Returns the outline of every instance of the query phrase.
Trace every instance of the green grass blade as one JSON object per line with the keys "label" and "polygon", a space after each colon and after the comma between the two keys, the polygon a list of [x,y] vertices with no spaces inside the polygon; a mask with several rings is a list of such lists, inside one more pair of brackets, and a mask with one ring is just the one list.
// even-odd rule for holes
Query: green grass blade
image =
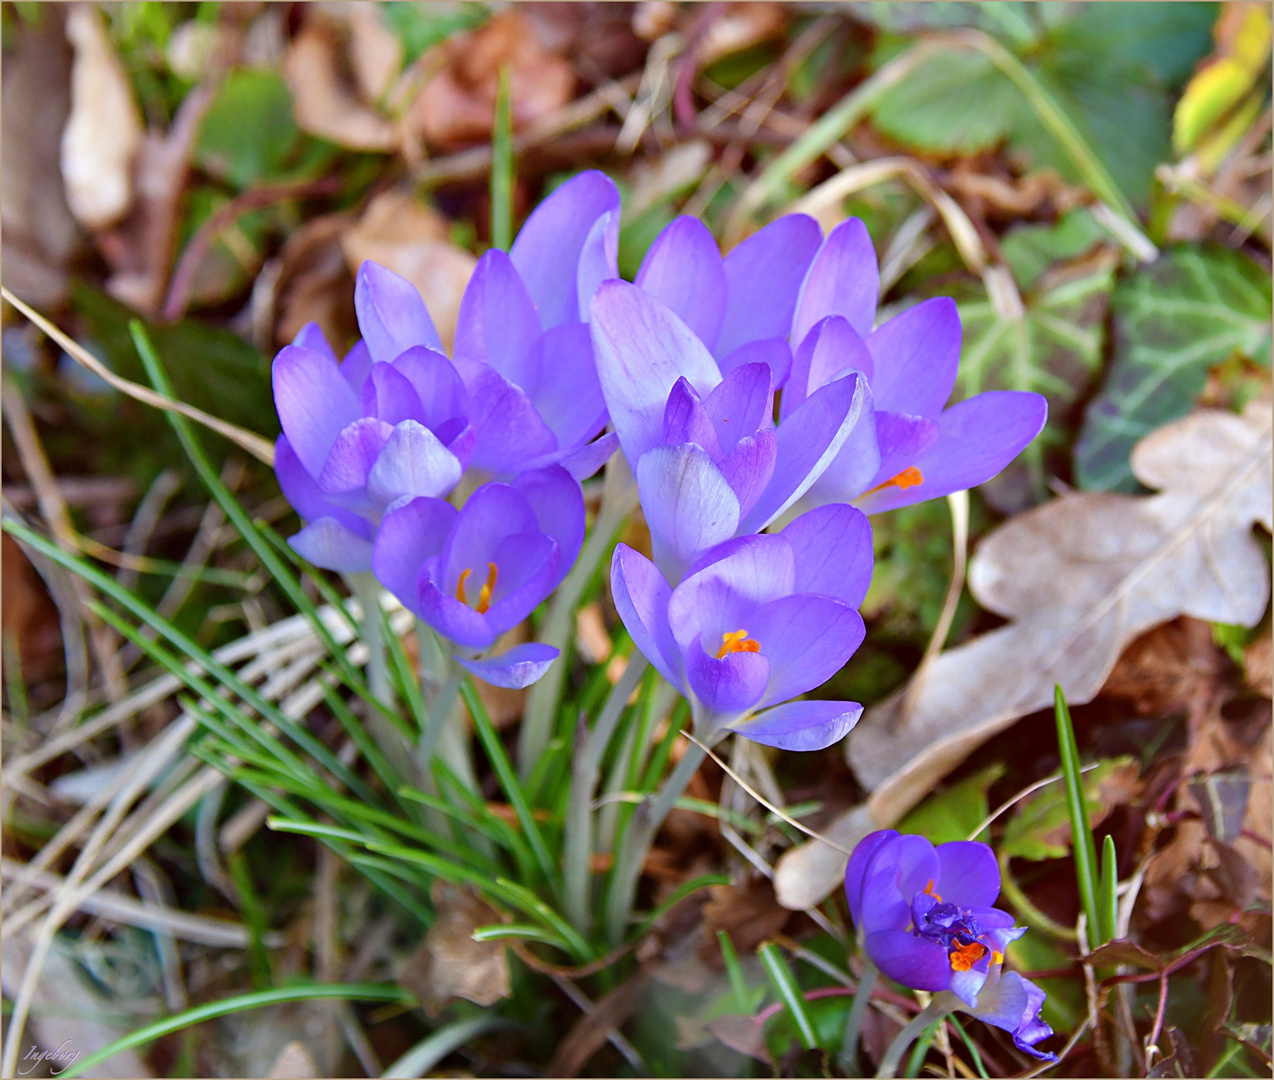
{"label": "green grass blade", "polygon": [[716,934],[733,994],[736,1009],[742,1011],[748,1008],[747,983],[739,960],[728,931],[719,929]]}
{"label": "green grass blade", "polygon": [[1078,751],[1069,710],[1061,687],[1058,683],[1055,687],[1055,715],[1060,757],[1068,811],[1072,827],[1073,856],[1081,905],[1086,917],[1090,949],[1098,946],[1102,925],[1098,901],[1098,874],[1096,850],[1084,792]]}
{"label": "green grass blade", "polygon": [[69,1080],[124,1051],[144,1045],[173,1032],[210,1019],[285,1002],[325,999],[364,1000],[409,1003],[415,1000],[411,994],[398,986],[377,984],[321,984],[307,983],[241,995],[206,1004],[144,1026],[77,1062],[60,1075]]}
{"label": "green grass blade", "polygon": [[817,1038],[813,1024],[806,1008],[806,1004],[794,975],[775,942],[766,942],[758,950],[758,955],[778,997],[792,1015],[805,1050],[817,1047]]}
{"label": "green grass blade", "polygon": [[512,244],[514,166],[512,124],[512,101],[510,67],[506,64],[500,68],[495,112],[490,182],[491,218],[491,243],[493,247],[507,252]]}
{"label": "green grass blade", "polygon": [[1117,858],[1113,837],[1108,834],[1104,839],[1100,871],[1099,904],[1099,915],[1102,920],[1099,945],[1115,939],[1118,919],[1117,872]]}
{"label": "green grass blade", "polygon": [[683,883],[641,921],[633,937],[639,939],[649,932],[656,922],[688,895],[700,889],[715,885],[729,885],[732,881],[727,875],[709,874],[695,878]]}

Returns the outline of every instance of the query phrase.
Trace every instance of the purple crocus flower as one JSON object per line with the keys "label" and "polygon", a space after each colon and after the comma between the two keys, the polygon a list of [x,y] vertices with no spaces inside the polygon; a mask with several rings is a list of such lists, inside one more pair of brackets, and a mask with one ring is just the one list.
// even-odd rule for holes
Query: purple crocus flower
{"label": "purple crocus flower", "polygon": [[976,842],[950,842],[935,846],[923,837],[885,829],[869,834],[857,845],[847,864],[845,884],[849,907],[867,955],[884,974],[904,986],[937,994],[948,990],[954,997],[952,1006],[1010,1032],[1018,1048],[1040,1059],[1055,1060],[1055,1056],[1035,1046],[1053,1032],[1039,1016],[1045,993],[1016,973],[1002,970],[1007,945],[1025,933],[1007,913],[992,906],[1000,892],[1000,871],[990,846]]}
{"label": "purple crocus flower", "polygon": [[955,304],[945,297],[922,302],[873,330],[880,287],[874,250],[864,224],[849,218],[823,239],[817,222],[804,215],[787,215],[766,226],[722,258],[710,234],[695,218],[676,218],[651,245],[636,282],[667,305],[693,329],[724,373],[747,359],[764,359],[774,371],[774,387],[783,389],[779,429],[796,422],[806,400],[853,371],[870,383],[872,438],[853,440],[802,494],[800,507],[851,501],[870,513],[914,503],[980,484],[998,473],[1040,432],[1046,418],[1046,402],[1038,393],[989,391],[944,409],[955,383],[962,334]]}
{"label": "purple crocus flower", "polygon": [[581,321],[597,283],[616,274],[619,196],[611,180],[593,171],[564,184],[530,216],[510,254],[492,250],[480,261],[462,299],[456,334],[455,364],[446,356],[424,301],[409,282],[376,263],[364,262],[356,279],[355,305],[362,337],[341,363],[317,326],[309,323],[275,359],[272,381],[283,433],[276,446],[276,470],[285,495],[307,523],[291,544],[315,565],[348,573],[369,570],[374,533],[387,507],[404,498],[447,496],[469,466],[498,477],[560,463],[579,479],[594,473],[614,450],[615,436],[597,437],[607,420],[586,326]]}
{"label": "purple crocus flower", "polygon": [[561,465],[521,473],[508,483],[492,482],[479,487],[460,510],[439,498],[419,497],[391,506],[378,529],[371,559],[376,578],[423,621],[452,643],[457,661],[469,671],[495,686],[523,687],[539,679],[559,650],[539,643],[520,644],[497,656],[478,659],[501,635],[521,622],[560,582],[576,558],[584,536],[585,514],[580,486]]}
{"label": "purple crocus flower", "polygon": [[696,732],[709,743],[733,731],[757,742],[792,750],[818,750],[842,738],[858,720],[863,707],[850,701],[792,701],[837,673],[864,638],[864,624],[856,609],[866,593],[872,569],[871,530],[866,518],[851,506],[822,507],[795,520],[778,534],[729,539],[701,558],[674,589],[651,561],[621,542],[614,552],[611,581],[615,605],[636,646],[659,672],[691,702]]}
{"label": "purple crocus flower", "polygon": [[607,280],[593,297],[591,326],[602,390],[618,440],[635,474],[642,505],[652,536],[656,563],[670,583],[677,583],[692,564],[719,542],[760,532],[794,504],[836,457],[875,435],[859,422],[870,416],[865,380],[854,375],[831,383],[810,395],[785,426],[773,427],[774,370],[768,348],[741,347],[724,373],[690,325],[643,287]]}

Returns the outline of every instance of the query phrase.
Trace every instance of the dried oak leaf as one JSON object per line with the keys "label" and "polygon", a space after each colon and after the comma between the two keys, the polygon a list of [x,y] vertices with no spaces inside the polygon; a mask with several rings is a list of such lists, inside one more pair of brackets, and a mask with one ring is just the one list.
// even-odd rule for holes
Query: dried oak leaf
{"label": "dried oak leaf", "polygon": [[423,87],[411,107],[408,120],[432,146],[444,149],[491,139],[500,69],[509,66],[513,129],[518,131],[560,109],[572,99],[576,80],[568,60],[545,49],[528,18],[515,9],[508,9],[470,33],[456,36],[440,46],[446,64]]}
{"label": "dried oak leaf", "polygon": [[341,237],[354,223],[349,214],[331,214],[313,218],[288,238],[270,272],[277,272],[273,286],[273,332],[275,345],[290,342],[307,322],[316,322],[338,353],[352,343],[358,332],[353,300],[354,280],[341,246]]}
{"label": "dried oak leaf", "polygon": [[739,885],[719,885],[709,887],[710,898],[702,907],[704,923],[703,933],[710,951],[716,953],[719,947],[716,941],[717,931],[725,930],[740,955],[750,955],[761,944],[781,931],[792,913],[778,903],[769,880],[761,878]]}
{"label": "dried oak leaf", "polygon": [[450,243],[448,220],[405,192],[387,190],[370,203],[357,223],[340,237],[349,270],[354,273],[364,260],[375,261],[410,281],[421,294],[444,346],[450,351],[462,295],[476,264],[474,256]]}
{"label": "dried oak leaf", "polygon": [[104,228],[126,215],[133,198],[133,165],[143,138],[142,120],[125,70],[106,32],[100,12],[93,5],[76,4],[66,18],[66,35],[76,51],[71,73],[71,111],[61,141],[61,170],[71,211],[82,224],[93,230]]}
{"label": "dried oak leaf", "polygon": [[507,997],[511,991],[510,974],[504,942],[477,942],[472,937],[475,927],[500,922],[498,914],[470,892],[437,880],[430,892],[438,915],[420,948],[411,956],[397,980],[415,995],[430,1016],[435,1016],[453,1000],[463,998],[485,1007]]}
{"label": "dried oak leaf", "polygon": [[[847,743],[848,762],[871,795],[865,806],[849,811],[829,832],[840,843],[893,823],[978,746],[1022,716],[1049,706],[1057,682],[1073,704],[1088,702],[1098,693],[1127,642],[1147,629],[1184,613],[1211,621],[1253,626],[1263,616],[1269,592],[1269,572],[1262,546],[1252,534],[1253,522],[1272,528],[1271,410],[1268,403],[1256,402],[1241,415],[1205,409],[1149,434],[1134,449],[1132,464],[1138,479],[1161,492],[1147,497],[1078,491],[1012,518],[984,539],[970,565],[969,587],[980,604],[1011,622],[939,655],[914,691],[910,714],[900,717],[903,691],[868,711]],[[788,851],[776,867],[775,890],[785,907],[804,908],[818,902],[838,884],[846,856],[816,840]]]}

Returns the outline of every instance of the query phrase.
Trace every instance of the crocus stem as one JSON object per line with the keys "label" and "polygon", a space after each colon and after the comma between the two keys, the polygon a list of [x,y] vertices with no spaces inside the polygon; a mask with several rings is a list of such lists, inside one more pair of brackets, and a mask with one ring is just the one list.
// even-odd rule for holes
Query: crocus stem
{"label": "crocus stem", "polygon": [[[441,687],[436,689],[429,702],[426,723],[416,746],[416,760],[424,776],[431,782],[432,774],[430,763],[435,753],[439,750],[443,731],[450,721],[459,694],[462,672],[452,669]],[[448,764],[455,767],[455,763],[448,759]],[[467,772],[472,773],[471,762]],[[463,778],[466,774],[457,770]]]}
{"label": "crocus stem", "polygon": [[649,665],[643,656],[634,652],[619,680],[610,692],[592,729],[581,728],[576,740],[568,807],[564,825],[564,897],[567,917],[585,937],[589,934],[591,919],[591,876],[590,861],[594,838],[592,802],[597,786],[602,758],[620,720],[627,702]]}
{"label": "crocus stem", "polygon": [[[388,709],[394,705],[390,679],[387,645],[383,633],[380,602],[382,588],[371,572],[345,574],[346,582],[359,602],[361,613],[360,635],[368,650],[368,687],[373,697]],[[378,746],[398,775],[406,782],[414,778],[409,745],[397,729],[375,708],[367,708],[368,728]]]}
{"label": "crocus stem", "polygon": [[847,1077],[857,1075],[858,1065],[858,1046],[862,1025],[879,972],[871,960],[867,958],[847,1020],[840,1058],[842,1070]]}
{"label": "crocus stem", "polygon": [[914,1018],[907,1024],[889,1046],[880,1062],[876,1077],[881,1078],[893,1077],[904,1054],[914,1041],[921,1036],[930,1025],[948,1015],[952,1010],[942,995],[938,995]]}
{"label": "crocus stem", "polygon": [[611,880],[607,911],[607,927],[609,938],[614,945],[620,944],[626,932],[642,867],[658,830],[706,756],[706,748],[693,742],[685,751],[681,759],[656,796],[643,801],[634,812],[620,846]]}
{"label": "crocus stem", "polygon": [[[615,455],[608,465],[598,516],[574,566],[553,597],[539,636],[539,641],[565,651],[576,610],[583,593],[610,546],[610,541],[637,505],[637,490],[622,455]],[[519,773],[524,784],[551,739],[563,680],[568,666],[563,659],[550,666],[545,675],[530,689],[519,732],[517,753]]]}

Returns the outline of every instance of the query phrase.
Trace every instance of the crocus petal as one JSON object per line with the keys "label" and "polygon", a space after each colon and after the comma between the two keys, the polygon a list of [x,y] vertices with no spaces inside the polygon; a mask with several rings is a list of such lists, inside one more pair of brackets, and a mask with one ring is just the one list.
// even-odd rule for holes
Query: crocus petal
{"label": "crocus petal", "polygon": [[390,362],[409,347],[420,345],[442,350],[441,342],[424,303],[416,289],[408,280],[380,265],[369,260],[362,263],[356,276],[355,291],[355,307],[361,333],[374,362]]}
{"label": "crocus petal", "polygon": [[367,539],[358,535],[333,517],[323,517],[314,521],[288,540],[291,547],[299,554],[317,567],[344,573],[364,572],[371,569],[372,543]]}
{"label": "crocus petal", "polygon": [[[490,606],[484,616],[489,626],[496,635],[502,634],[524,620],[547,596],[566,571],[559,573],[561,567],[560,548],[552,538],[537,532],[508,535],[495,549],[492,559],[499,571]],[[467,587],[470,597],[479,587],[477,581]]]}
{"label": "crocus petal", "polygon": [[611,457],[619,447],[618,437],[612,431],[598,439],[574,451],[565,452],[558,463],[569,472],[575,480],[582,481],[594,475]]}
{"label": "crocus petal", "polygon": [[316,322],[311,321],[306,323],[294,337],[291,344],[301,348],[305,348],[318,353],[336,363],[337,357],[321,328]]}
{"label": "crocus petal", "polygon": [[699,219],[684,215],[675,219],[661,231],[646,254],[635,280],[635,284],[660,300],[678,315],[711,351],[715,344],[725,313],[727,293],[727,281],[721,255],[711,233]]}
{"label": "crocus petal", "polygon": [[731,719],[748,711],[756,705],[764,691],[769,678],[770,666],[767,658],[757,653],[735,652],[720,658],[707,654],[697,639],[686,657],[686,677],[691,692],[705,710],[709,723],[719,719]]}
{"label": "crocus petal", "polygon": [[420,421],[438,434],[440,426],[447,421],[465,415],[467,411],[467,392],[461,377],[447,357],[436,350],[417,345],[403,352],[392,363],[392,369],[404,376],[411,383],[424,411]]}
{"label": "crocus petal", "polygon": [[417,601],[416,580],[425,561],[439,554],[459,512],[443,499],[421,497],[412,499],[386,513],[377,531],[371,558],[371,567],[378,581],[410,609],[415,610]]}
{"label": "crocus petal", "polygon": [[855,501],[866,513],[874,513],[927,500],[981,484],[1004,469],[1042,429],[1047,418],[1047,401],[1038,394],[1019,391],[992,391],[975,396],[944,411],[938,419],[939,434],[933,445],[914,463],[923,475],[923,483],[904,490],[895,486],[887,487]]}
{"label": "crocus petal", "polygon": [[304,467],[315,477],[319,475],[339,434],[360,416],[359,399],[331,359],[317,352],[295,346],[287,346],[279,352],[272,365],[272,382],[275,403],[283,432]]}
{"label": "crocus petal", "polygon": [[878,298],[879,282],[876,258],[870,236],[864,224],[858,218],[850,218],[836,227],[827,237],[816,255],[803,283],[793,319],[791,341],[796,348],[817,321],[831,315],[843,315],[860,337],[866,337],[872,327]]}
{"label": "crocus petal", "polygon": [[419,617],[445,638],[460,645],[475,649],[484,649],[490,646],[498,636],[483,615],[454,597],[441,591],[430,577],[422,572],[417,582],[416,603],[413,608]]}
{"label": "crocus petal", "polygon": [[580,485],[562,467],[550,466],[544,469],[522,472],[511,481],[511,486],[523,496],[536,518],[540,531],[551,537],[558,543],[561,553],[563,576],[575,561],[583,541],[585,530],[585,508]]}
{"label": "crocus petal", "polygon": [[459,481],[463,471],[462,465],[455,455],[443,445],[432,431],[413,420],[407,420],[395,426],[367,477],[368,493],[374,502],[384,507],[403,497],[441,497],[449,493]]}
{"label": "crocus petal", "polygon": [[914,463],[938,438],[938,424],[927,417],[889,412],[876,409],[875,416],[877,445],[879,449],[880,461],[877,471],[870,482],[871,487],[883,483],[897,476]]}
{"label": "crocus petal", "polygon": [[878,852],[867,870],[862,887],[861,930],[869,936],[881,930],[904,930],[911,920],[911,899],[916,893],[924,891],[928,882],[938,877],[939,865],[932,843],[920,836],[904,834]]}
{"label": "crocus petal", "polygon": [[479,488],[467,500],[452,530],[442,555],[442,563],[437,583],[448,595],[454,596],[462,571],[469,570],[481,582],[487,571],[487,564],[494,560],[495,552],[506,536],[538,532],[538,522],[534,512],[523,495],[507,484],[489,483]]}
{"label": "crocus petal", "polygon": [[491,367],[482,369],[470,385],[471,410],[470,417],[476,436],[472,464],[496,473],[517,473],[528,460],[558,449],[556,438],[541,418],[525,392],[505,379]]}
{"label": "crocus petal", "polygon": [[613,554],[610,579],[613,599],[617,610],[636,647],[670,684],[680,689],[685,689],[682,655],[669,629],[667,612],[671,591],[668,583],[652,562],[625,544],[619,542]]}
{"label": "crocus petal", "polygon": [[870,520],[860,511],[844,504],[832,504],[806,512],[786,526],[779,534],[791,542],[795,555],[796,577],[795,590],[800,593],[818,593],[835,598],[854,608],[860,607],[869,587],[873,566],[873,546]]}
{"label": "crocus petal", "polygon": [[703,406],[715,427],[717,439],[722,450],[728,453],[738,440],[753,433],[763,426],[767,416],[767,406],[771,400],[771,371],[767,364],[753,363],[736,368],[723,378],[722,382],[704,399]]}
{"label": "crocus petal", "polygon": [[651,535],[655,562],[671,581],[678,581],[686,569],[702,552],[733,535],[739,524],[739,500],[720,470],[702,448],[693,443],[674,446],[657,446],[643,454],[635,471],[640,496]]}
{"label": "crocus petal", "polygon": [[855,847],[848,860],[845,877],[845,885],[847,900],[853,922],[859,925],[862,900],[862,890],[865,875],[876,852],[899,835],[896,830],[886,829],[873,832],[864,837]]}
{"label": "crocus petal", "polygon": [[672,593],[668,609],[668,619],[674,636],[683,650],[688,650],[695,637],[714,635],[719,643],[722,634],[747,628],[747,619],[760,606],[790,594],[795,580],[794,556],[791,546],[780,536],[760,535],[738,538],[721,547],[720,554],[711,561],[701,560]]}
{"label": "crocus petal", "polygon": [[813,701],[792,701],[772,708],[749,719],[729,725],[731,730],[753,741],[781,749],[796,751],[816,751],[837,743],[855,726],[863,711],[862,706],[853,702],[817,700]]}
{"label": "crocus petal", "polygon": [[512,689],[523,689],[539,680],[560,652],[551,646],[538,643],[526,643],[512,648],[500,655],[479,660],[468,660],[458,657],[457,662],[467,670],[490,685]]}
{"label": "crocus petal", "polygon": [[319,489],[328,496],[358,493],[365,487],[371,469],[393,431],[390,425],[376,418],[366,417],[354,422],[340,433],[317,480]]}
{"label": "crocus petal", "polygon": [[744,516],[748,514],[768,485],[773,475],[777,452],[777,439],[773,429],[764,429],[742,439],[718,463],[719,469],[739,499],[740,515]]}
{"label": "crocus petal", "polygon": [[425,409],[411,381],[391,364],[375,364],[361,387],[361,408],[364,416],[378,418],[393,426],[407,419],[424,423],[426,416]]}
{"label": "crocus petal", "polygon": [[952,970],[947,988],[969,1006],[974,1007],[978,1004],[979,995],[987,980],[988,958],[984,956],[977,965],[964,971]]}
{"label": "crocus petal", "polygon": [[747,625],[749,636],[760,642],[761,652],[770,661],[770,680],[762,705],[779,704],[819,686],[842,668],[865,637],[865,626],[858,612],[837,600],[823,596],[795,594],[772,602],[757,609]]}
{"label": "crocus petal", "polygon": [[919,937],[898,929],[884,929],[867,934],[864,940],[864,949],[882,973],[905,987],[934,993],[947,989],[950,981],[951,969],[946,951],[940,943]]}
{"label": "crocus petal", "polygon": [[619,278],[617,263],[620,214],[617,209],[604,214],[595,221],[586,238],[581,251],[577,273],[578,307],[578,318],[582,321],[587,320],[592,297],[603,281]]}
{"label": "crocus petal", "polygon": [[995,855],[987,844],[976,842],[954,841],[938,845],[936,851],[940,866],[940,876],[935,883],[935,890],[946,902],[955,904],[963,908],[991,907],[999,894],[1001,886],[1001,875]]}
{"label": "crocus petal", "polygon": [[354,390],[358,394],[373,365],[373,361],[365,341],[359,339],[340,362],[340,374]]}
{"label": "crocus petal", "polygon": [[770,483],[742,524],[741,531],[747,533],[761,530],[800,498],[835,460],[865,414],[870,414],[870,401],[865,382],[859,375],[850,375],[818,390],[777,429],[777,450],[775,471]]}
{"label": "crocus petal", "polygon": [[662,441],[664,411],[668,396],[678,378],[684,376],[701,397],[710,392],[721,379],[716,364],[701,342],[669,308],[636,286],[620,281],[608,281],[599,287],[592,303],[590,324],[598,372],[609,415],[629,463],[634,467],[642,454]]}
{"label": "crocus petal", "polygon": [[876,366],[871,383],[877,409],[937,418],[949,398],[956,379],[961,343],[961,325],[955,301],[946,297],[938,297],[921,302],[896,316],[870,334],[866,343]]}
{"label": "crocus petal", "polygon": [[1005,972],[997,978],[993,975],[989,977],[979,997],[977,1008],[963,1009],[975,1017],[1009,1032],[1019,1050],[1045,1061],[1056,1061],[1056,1054],[1036,1049],[1036,1044],[1052,1035],[1052,1029],[1039,1017],[1045,994],[1039,987],[1014,972]]}
{"label": "crocus petal", "polygon": [[793,356],[792,369],[781,405],[780,418],[784,421],[812,393],[846,371],[859,371],[871,383],[873,362],[865,343],[842,315],[832,315],[818,321],[801,341]]}
{"label": "crocus petal", "polygon": [[726,311],[714,354],[723,358],[748,342],[788,337],[801,284],[821,242],[821,228],[810,216],[793,214],[781,217],[742,242],[724,257],[724,267],[728,288]]}
{"label": "crocus petal", "polygon": [[[620,196],[614,184],[605,174],[595,170],[582,173],[560,186],[536,208],[522,227],[510,251],[510,257],[537,308],[542,327],[546,329],[563,323],[580,321],[577,274],[583,247],[596,221],[606,213],[620,210]],[[611,227],[618,228],[617,217]]]}
{"label": "crocus petal", "polygon": [[538,381],[533,389],[525,387],[538,413],[556,437],[559,447],[565,450],[577,448],[596,436],[606,424],[606,406],[597,372],[588,326],[573,323],[546,331],[536,346],[540,353]]}
{"label": "crocus petal", "polygon": [[366,519],[329,501],[319,489],[316,481],[304,467],[283,435],[276,440],[274,465],[281,490],[288,501],[305,522],[315,521],[324,517],[333,517],[351,531],[365,539],[371,539],[371,525]]}
{"label": "crocus petal", "polygon": [[529,392],[533,389],[537,373],[531,365],[533,349],[541,332],[540,321],[530,295],[509,256],[499,249],[491,249],[479,259],[462,297],[458,315],[453,356],[456,366],[462,370],[473,365],[490,364],[506,379]]}
{"label": "crocus petal", "polygon": [[711,459],[717,462],[724,452],[718,440],[716,428],[700,397],[683,376],[677,380],[669,393],[664,413],[663,442],[669,444],[694,443],[706,451]]}
{"label": "crocus petal", "polygon": [[747,343],[734,350],[726,356],[718,360],[718,365],[723,376],[747,364],[762,363],[770,368],[772,389],[783,388],[789,378],[792,361],[791,350],[785,338],[770,338]]}

